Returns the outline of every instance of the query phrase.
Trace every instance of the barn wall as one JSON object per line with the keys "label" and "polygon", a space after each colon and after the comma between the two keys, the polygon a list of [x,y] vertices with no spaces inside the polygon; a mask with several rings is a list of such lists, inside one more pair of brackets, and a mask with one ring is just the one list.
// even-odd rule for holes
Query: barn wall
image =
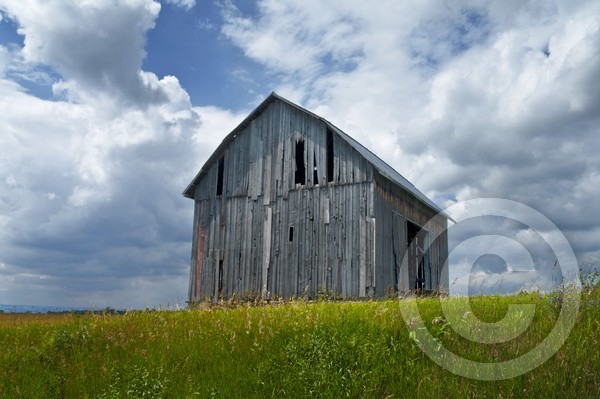
{"label": "barn wall", "polygon": [[[423,227],[435,215],[435,211],[407,191],[374,170],[373,166],[337,134],[333,134],[333,180],[328,182],[327,126],[322,120],[279,100],[275,100],[235,137],[225,149],[219,178],[219,162],[214,162],[196,184],[194,230],[190,274],[189,297],[191,301],[266,294],[286,297],[327,293],[342,297],[381,297],[414,288],[415,271],[402,264],[407,247],[407,220]],[[430,246],[431,290],[448,286],[448,274],[440,269],[447,257],[446,218],[440,216],[428,225],[430,236],[442,233]],[[305,142],[302,163],[305,167],[305,184],[296,184],[296,146],[301,139]],[[223,182],[221,195],[217,195],[219,182]]]}
{"label": "barn wall", "polygon": [[[197,202],[196,244],[192,262],[192,274],[200,273],[200,278],[191,278],[190,292],[192,300],[217,298],[221,295],[226,298],[234,294],[241,296],[255,296],[265,290],[273,295],[289,297],[307,294],[312,297],[320,293],[329,293],[344,297],[354,297],[365,296],[373,292],[374,249],[372,245],[375,225],[372,221],[371,182],[348,185],[289,191],[287,199],[279,197],[269,205],[262,205],[260,198],[255,201],[240,197],[222,198]],[[204,242],[197,241],[202,235]],[[223,272],[219,278],[219,267]]]}
{"label": "barn wall", "polygon": [[[333,182],[327,182],[327,145],[326,124],[319,119],[281,101],[277,100],[272,103],[245,129],[237,135],[224,152],[224,189],[223,193],[224,197],[245,196],[255,200],[260,196],[265,204],[272,202],[279,196],[287,197],[290,190],[296,189],[295,176],[295,149],[298,140],[305,139],[304,163],[306,167],[306,184],[300,188],[308,188],[373,181],[373,167],[341,138],[334,134],[333,139],[334,163]],[[198,183],[195,190],[195,200],[203,200],[216,197],[218,162],[215,162]],[[318,184],[314,180],[314,171],[316,167]]]}
{"label": "barn wall", "polygon": [[[223,154],[222,195],[217,195],[219,168],[218,161],[211,166],[195,188],[195,217],[189,292],[191,301],[236,296],[255,296],[266,291],[277,296],[314,295],[320,292],[346,297],[372,296],[374,291],[375,226],[373,200],[373,167],[341,138],[333,133],[333,181],[328,182],[327,163],[327,127],[323,121],[278,100],[271,104],[248,126],[235,137]],[[304,140],[303,162],[306,168],[305,185],[295,183],[296,161],[296,142]]]}
{"label": "barn wall", "polygon": [[[447,239],[447,221],[445,217],[437,213],[413,195],[385,177],[378,174],[375,178],[374,191],[375,217],[377,221],[376,256],[376,296],[383,296],[390,295],[399,292],[413,291],[415,285],[416,271],[407,265],[405,256],[407,249],[407,220],[428,230],[429,244],[429,252],[426,256],[431,269],[430,280],[427,289],[436,290],[448,286],[448,273],[442,267],[448,256]],[[437,235],[438,239],[432,240]]]}

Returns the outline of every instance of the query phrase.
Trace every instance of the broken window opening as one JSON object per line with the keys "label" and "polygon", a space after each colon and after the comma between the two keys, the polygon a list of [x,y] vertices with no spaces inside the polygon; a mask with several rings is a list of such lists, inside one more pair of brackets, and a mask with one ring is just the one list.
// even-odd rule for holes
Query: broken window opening
{"label": "broken window opening", "polygon": [[326,145],[327,165],[326,164],[327,172],[327,182],[334,182],[334,161],[333,138],[333,132],[329,129],[327,129],[327,141]]}
{"label": "broken window opening", "polygon": [[313,153],[313,162],[314,166],[313,177],[313,183],[314,185],[318,185],[319,183],[318,174],[317,161],[316,157],[316,153]]}
{"label": "broken window opening", "polygon": [[304,152],[305,154],[304,148],[305,148],[303,139],[301,139],[296,142],[295,162],[296,162],[295,180],[295,184],[299,184],[304,185],[306,184],[306,167],[304,161]]}
{"label": "broken window opening", "polygon": [[329,129],[327,129],[327,180],[329,183],[333,182],[333,132]]}
{"label": "broken window opening", "polygon": [[221,196],[223,192],[224,174],[224,156],[223,156],[219,159],[218,164],[218,170],[216,194],[217,196]]}
{"label": "broken window opening", "polygon": [[294,228],[295,227],[291,226],[289,228],[288,240],[289,242],[293,242],[294,234]]}

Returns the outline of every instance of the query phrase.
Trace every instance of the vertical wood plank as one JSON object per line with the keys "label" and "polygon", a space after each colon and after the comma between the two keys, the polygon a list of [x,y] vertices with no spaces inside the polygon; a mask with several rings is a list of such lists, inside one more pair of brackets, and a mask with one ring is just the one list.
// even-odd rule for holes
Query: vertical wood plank
{"label": "vertical wood plank", "polygon": [[272,209],[267,206],[263,229],[263,253],[262,270],[262,274],[261,293],[264,295],[267,289],[267,283],[268,271],[270,263],[271,247],[271,238],[272,216]]}

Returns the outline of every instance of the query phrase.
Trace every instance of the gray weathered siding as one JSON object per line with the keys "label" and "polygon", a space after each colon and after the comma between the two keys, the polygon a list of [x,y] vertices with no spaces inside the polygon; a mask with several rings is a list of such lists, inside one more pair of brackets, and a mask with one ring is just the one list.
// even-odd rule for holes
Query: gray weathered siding
{"label": "gray weathered siding", "polygon": [[[224,197],[248,196],[254,201],[260,196],[265,204],[272,202],[279,196],[287,197],[290,190],[297,189],[294,181],[295,161],[295,144],[298,139],[305,139],[306,184],[303,188],[314,188],[313,173],[316,158],[319,186],[327,185],[326,164],[326,123],[300,110],[279,101],[275,101],[266,109],[244,130],[238,134],[223,154],[225,163]],[[333,135],[334,143],[334,185],[373,181],[373,168],[367,161],[337,135]],[[196,200],[204,200],[214,198],[216,194],[216,187],[218,167],[216,161],[196,186]]]}
{"label": "gray weathered siding", "polygon": [[[334,160],[333,182],[327,182],[326,125],[323,121],[276,100],[235,138],[224,152],[223,196],[216,196],[218,162],[214,163],[196,186],[194,230],[190,279],[190,300],[216,299],[220,295],[225,298],[232,296],[254,296],[266,291],[273,295],[289,297],[306,294],[313,296],[320,292],[347,297],[365,296],[372,293],[374,273],[373,167],[343,140],[333,134]],[[301,138],[305,143],[306,185],[295,184],[295,144]],[[312,180],[316,161],[318,185]],[[293,228],[293,239],[290,243],[290,228]],[[218,277],[222,266],[222,279]],[[219,293],[220,279],[223,287]]]}
{"label": "gray weathered siding", "polygon": [[[314,297],[319,292],[327,292],[346,297],[364,296],[372,289],[374,249],[372,245],[374,233],[370,195],[371,182],[348,185],[289,191],[287,199],[279,197],[269,205],[242,197],[222,198],[197,202],[196,233],[192,264],[200,274],[200,279],[191,278],[192,300],[215,298],[219,296],[219,263],[223,263],[222,290],[221,295],[226,298],[234,294],[241,296],[255,296],[265,290],[274,295],[290,297],[296,295],[307,294]],[[205,242],[198,242],[202,230]],[[293,227],[293,238],[290,243],[290,227]],[[323,215],[329,213],[329,224]]]}
{"label": "gray weathered siding", "polygon": [[[195,211],[189,293],[190,301],[214,300],[220,297],[253,297],[266,294],[286,297],[327,293],[342,297],[380,297],[411,289],[415,282],[415,271],[401,265],[407,246],[407,219],[422,227],[436,212],[397,184],[380,174],[370,162],[337,134],[333,133],[333,182],[327,182],[327,123],[318,117],[276,98],[229,136],[227,145],[222,145],[194,183]],[[437,233],[444,231],[440,239],[432,243],[428,257],[432,272],[427,289],[439,289],[440,281],[447,282],[447,275],[441,275],[441,267],[447,256],[446,218],[441,216],[428,228]],[[304,140],[303,163],[306,167],[306,185],[295,184],[296,148],[297,140]],[[223,156],[223,180],[222,195],[217,195],[219,168],[218,159]],[[313,177],[316,168],[318,184]]]}
{"label": "gray weathered siding", "polygon": [[415,286],[416,270],[406,264],[402,265],[407,248],[407,221],[411,222],[422,228],[429,229],[429,237],[439,236],[439,238],[430,243],[427,257],[430,269],[430,280],[426,286],[426,290],[444,290],[444,286],[448,279],[447,270],[443,272],[442,267],[447,258],[447,220],[407,191],[383,176],[379,175],[375,177],[375,216],[377,220],[376,273],[377,286],[376,295],[380,297],[391,293],[413,291]]}

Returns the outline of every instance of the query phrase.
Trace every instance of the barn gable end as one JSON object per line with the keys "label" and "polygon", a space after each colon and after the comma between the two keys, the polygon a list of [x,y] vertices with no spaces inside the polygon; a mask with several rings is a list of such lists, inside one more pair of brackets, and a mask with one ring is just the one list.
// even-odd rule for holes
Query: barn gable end
{"label": "barn gable end", "polygon": [[[373,297],[410,289],[418,273],[407,273],[403,282],[396,263],[407,243],[394,243],[385,238],[391,231],[385,220],[388,212],[402,215],[403,221],[396,220],[397,241],[410,223],[420,226],[440,211],[438,207],[389,166],[329,122],[273,93],[236,128],[224,140],[183,193],[187,197],[195,199],[194,228],[190,274],[189,299],[193,301],[241,296],[276,295],[285,297],[326,293],[344,297]],[[428,256],[427,266],[436,272],[428,274],[428,283],[420,288],[437,289],[443,277],[438,271],[440,255],[445,255],[436,243],[436,253]],[[446,217],[442,213],[439,229],[445,229]]]}

